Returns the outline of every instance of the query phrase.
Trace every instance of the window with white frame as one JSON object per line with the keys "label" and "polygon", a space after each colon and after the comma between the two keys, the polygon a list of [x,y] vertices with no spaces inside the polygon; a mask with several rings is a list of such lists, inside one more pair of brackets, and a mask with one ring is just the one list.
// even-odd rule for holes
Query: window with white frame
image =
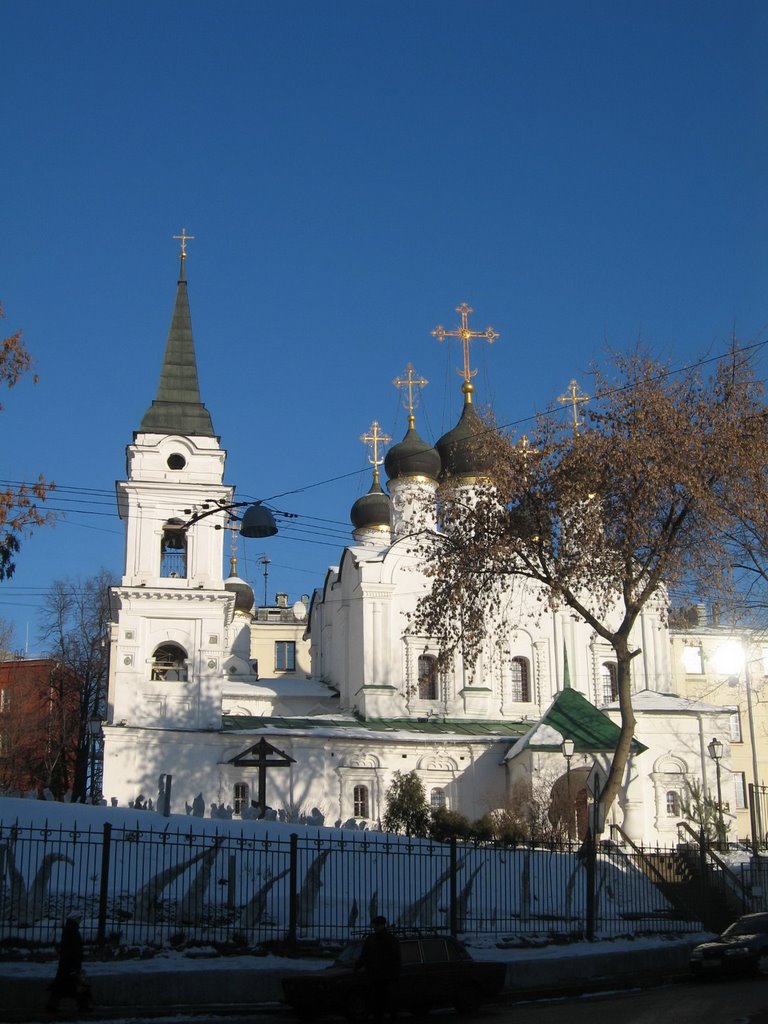
{"label": "window with white frame", "polygon": [[742,735],[740,715],[740,711],[737,710],[730,715],[730,741],[739,743],[742,742]]}
{"label": "window with white frame", "polygon": [[617,663],[610,661],[601,664],[601,680],[603,703],[610,703],[618,699],[618,676]]}
{"label": "window with white frame", "polygon": [[675,790],[671,790],[666,793],[666,813],[668,817],[672,817],[679,818],[681,813],[681,803],[680,794]]}
{"label": "window with white frame", "polygon": [[747,786],[745,773],[737,771],[733,773],[734,784],[735,788],[735,805],[737,809],[745,809],[748,807],[747,790]]}
{"label": "window with white frame", "polygon": [[248,808],[249,804],[249,787],[247,783],[240,782],[234,784],[233,803],[234,814],[238,815],[242,814],[243,807]]}
{"label": "window with white frame", "polygon": [[295,671],[296,663],[296,645],[295,641],[275,641],[275,671]]}
{"label": "window with white frame", "polygon": [[10,709],[11,699],[10,691],[4,688],[0,690],[0,712],[6,712]]}
{"label": "window with white frame", "polygon": [[418,696],[420,700],[427,700],[434,701],[438,699],[438,691],[437,660],[435,656],[426,653],[419,656],[417,665],[418,683]]}
{"label": "window with white frame", "polygon": [[359,784],[354,787],[353,794],[353,817],[369,819],[370,817],[369,791],[366,785]]}
{"label": "window with white frame", "polygon": [[521,702],[530,702],[531,698],[530,687],[530,664],[527,658],[518,656],[512,658],[510,665],[511,674],[510,677],[510,696],[512,701]]}
{"label": "window with white frame", "polygon": [[430,795],[430,806],[433,811],[446,808],[447,804],[446,794],[444,789],[440,787],[436,787],[431,790]]}
{"label": "window with white frame", "polygon": [[686,674],[694,674],[698,675],[703,674],[703,654],[701,645],[684,645],[682,655],[683,664]]}

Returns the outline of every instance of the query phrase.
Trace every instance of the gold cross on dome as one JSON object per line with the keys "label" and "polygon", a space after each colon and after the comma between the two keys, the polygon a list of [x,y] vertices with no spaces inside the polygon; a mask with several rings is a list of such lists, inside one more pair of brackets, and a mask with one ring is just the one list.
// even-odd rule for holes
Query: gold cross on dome
{"label": "gold cross on dome", "polygon": [[462,303],[455,311],[461,314],[462,322],[461,327],[453,331],[446,331],[440,324],[430,333],[442,342],[447,337],[456,337],[460,339],[463,347],[464,368],[458,373],[463,376],[465,383],[469,383],[472,377],[476,375],[477,370],[471,371],[469,361],[469,346],[472,339],[485,338],[491,345],[500,335],[489,326],[484,332],[471,331],[468,326],[468,315],[475,311],[466,303]]}
{"label": "gold cross on dome", "polygon": [[407,388],[407,400],[405,395],[403,396],[404,400],[404,405],[408,410],[409,415],[408,418],[409,428],[413,428],[415,423],[414,410],[418,403],[418,394],[414,399],[414,388],[422,388],[429,383],[427,379],[416,377],[413,365],[409,362],[406,367],[405,376],[402,378],[398,377],[393,380],[393,385],[398,388]]}
{"label": "gold cross on dome", "polygon": [[524,463],[527,468],[528,459],[533,455],[537,454],[538,449],[533,448],[527,435],[523,434],[519,440],[518,445],[522,452]]}
{"label": "gold cross on dome", "polygon": [[183,227],[181,235],[173,236],[173,240],[180,240],[180,254],[182,260],[186,259],[186,243],[191,240],[195,240],[195,236],[187,235],[185,227]]}
{"label": "gold cross on dome", "polygon": [[572,407],[572,426],[574,435],[578,435],[578,428],[583,425],[583,421],[579,419],[578,412],[578,404],[589,402],[589,396],[580,392],[578,383],[573,379],[569,384],[566,394],[559,396],[558,400],[562,403],[570,403]]}
{"label": "gold cross on dome", "polygon": [[393,441],[391,437],[381,432],[379,422],[374,420],[371,425],[369,432],[360,436],[360,441],[371,447],[373,453],[373,457],[369,456],[369,461],[374,467],[374,479],[378,481],[378,467],[383,463],[383,458],[379,458],[379,447],[387,444]]}

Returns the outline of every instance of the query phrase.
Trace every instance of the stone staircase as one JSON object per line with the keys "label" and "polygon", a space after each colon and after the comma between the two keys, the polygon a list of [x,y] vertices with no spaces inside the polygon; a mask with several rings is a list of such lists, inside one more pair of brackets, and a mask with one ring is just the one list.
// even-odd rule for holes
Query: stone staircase
{"label": "stone staircase", "polygon": [[719,933],[734,920],[751,909],[749,894],[745,893],[738,878],[712,851],[705,849],[704,857],[695,832],[691,842],[682,842],[669,850],[639,848],[618,829],[623,841],[632,848],[635,854],[635,863],[658,888],[673,907],[681,920],[700,921],[705,928]]}

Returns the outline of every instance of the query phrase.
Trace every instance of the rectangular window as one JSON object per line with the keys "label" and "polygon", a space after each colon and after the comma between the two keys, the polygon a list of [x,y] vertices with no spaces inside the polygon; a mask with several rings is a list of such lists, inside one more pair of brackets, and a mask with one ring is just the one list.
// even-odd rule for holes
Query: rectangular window
{"label": "rectangular window", "polygon": [[275,641],[275,667],[276,671],[295,671],[295,663],[296,645],[294,641]]}
{"label": "rectangular window", "polygon": [[693,646],[686,645],[683,649],[683,666],[687,674],[703,674],[703,666],[702,647],[697,645]]}
{"label": "rectangular window", "polygon": [[730,741],[739,743],[742,742],[742,737],[740,717],[740,713],[738,710],[730,715]]}
{"label": "rectangular window", "polygon": [[243,807],[248,807],[249,790],[247,784],[243,783],[236,783],[234,786],[234,814],[241,815]]}
{"label": "rectangular window", "polygon": [[9,710],[10,706],[10,692],[6,689],[0,689],[0,712],[5,712]]}
{"label": "rectangular window", "polygon": [[737,809],[747,809],[747,791],[745,773],[741,772],[734,772],[733,775],[735,790],[735,805]]}

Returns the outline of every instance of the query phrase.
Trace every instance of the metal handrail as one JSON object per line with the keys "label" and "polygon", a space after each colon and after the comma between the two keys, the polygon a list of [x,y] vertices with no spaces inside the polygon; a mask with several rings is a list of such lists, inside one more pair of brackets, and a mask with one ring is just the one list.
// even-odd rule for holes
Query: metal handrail
{"label": "metal handrail", "polygon": [[615,824],[610,825],[611,834],[618,833],[622,839],[633,851],[638,857],[643,865],[656,877],[657,881],[663,884],[669,882],[658,869],[643,848],[637,846],[627,835],[619,825]]}
{"label": "metal handrail", "polygon": [[742,882],[736,873],[723,861],[721,857],[712,850],[708,843],[702,843],[702,838],[701,833],[696,831],[687,821],[679,821],[677,824],[678,831],[682,831],[689,834],[696,842],[701,850],[714,862],[741,894],[743,899],[748,899],[752,896],[745,888]]}

